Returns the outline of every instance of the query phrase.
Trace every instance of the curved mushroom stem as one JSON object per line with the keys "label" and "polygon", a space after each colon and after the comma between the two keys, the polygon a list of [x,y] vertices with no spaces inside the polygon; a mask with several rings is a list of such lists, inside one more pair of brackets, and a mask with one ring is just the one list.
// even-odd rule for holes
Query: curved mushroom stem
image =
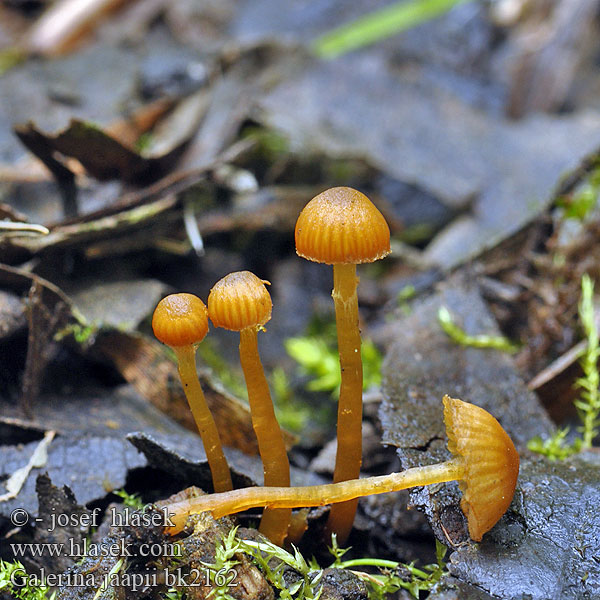
{"label": "curved mushroom stem", "polygon": [[397,491],[412,487],[463,479],[465,475],[464,461],[460,456],[443,463],[409,469],[403,472],[314,486],[294,487],[254,487],[239,489],[219,494],[206,495],[167,505],[173,527],[166,528],[166,532],[174,535],[182,530],[188,517],[194,513],[211,512],[214,518],[218,518],[254,507],[265,506],[272,508],[287,508],[317,506],[333,503],[344,503],[368,495]]}
{"label": "curved mushroom stem", "polygon": [[[255,431],[263,464],[265,486],[290,486],[289,462],[283,436],[275,414],[268,385],[258,351],[257,340],[258,327],[249,327],[240,331],[240,343],[239,348],[241,365],[243,370],[247,388],[253,427]],[[291,517],[291,508],[272,510],[267,508],[264,512],[258,530],[276,544],[282,545],[287,533]]]}
{"label": "curved mushroom stem", "polygon": [[185,346],[172,347],[176,354],[178,361],[178,369],[186,397],[201,436],[211,473],[215,492],[225,492],[233,488],[230,470],[224,453],[216,424],[208,406],[197,376],[195,357],[195,348],[192,344]]}
{"label": "curved mushroom stem", "polygon": [[[335,311],[341,374],[341,382],[338,409],[337,432],[337,450],[334,474],[334,483],[359,478],[362,456],[362,392],[363,380],[358,309],[356,264],[333,264],[334,284],[332,295]],[[331,533],[336,533],[338,541],[343,544],[346,540],[352,527],[357,505],[357,499],[332,506],[326,528],[328,538]]]}

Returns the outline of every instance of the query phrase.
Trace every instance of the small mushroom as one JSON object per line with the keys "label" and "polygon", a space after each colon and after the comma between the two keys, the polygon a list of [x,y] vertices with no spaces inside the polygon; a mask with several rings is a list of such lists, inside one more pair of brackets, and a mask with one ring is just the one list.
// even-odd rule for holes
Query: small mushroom
{"label": "small mushroom", "polygon": [[[297,221],[295,231],[296,250],[298,255],[309,260],[333,265],[334,284],[332,294],[335,310],[341,373],[337,428],[337,451],[334,472],[334,482],[358,478],[362,459],[362,389],[363,385],[360,332],[358,310],[356,264],[373,262],[390,254],[390,231],[384,217],[370,200],[359,191],[346,187],[337,187],[326,190],[311,200],[302,211]],[[347,539],[353,523],[357,500],[332,507],[327,526],[328,532],[335,532],[341,544]]]}
{"label": "small mushroom", "polygon": [[152,322],[153,331],[158,340],[173,349],[178,361],[178,369],[185,394],[203,442],[213,481],[213,487],[216,492],[223,492],[233,489],[229,467],[223,451],[219,433],[213,417],[209,409],[197,376],[195,359],[196,347],[204,338],[208,331],[208,318],[206,306],[196,295],[185,293],[171,294],[161,300],[154,311]]}
{"label": "small mushroom", "polygon": [[453,455],[452,459],[443,463],[409,469],[403,472],[330,484],[292,488],[245,488],[226,493],[209,495],[169,505],[169,511],[176,526],[167,531],[173,534],[181,530],[190,514],[208,511],[216,518],[258,506],[283,507],[318,506],[346,501],[368,495],[396,491],[412,487],[458,480],[462,493],[461,508],[467,519],[469,535],[474,541],[481,541],[483,535],[494,526],[510,505],[515,491],[519,468],[519,456],[510,438],[494,417],[481,408],[446,395],[443,400],[445,422],[448,439],[448,448]]}
{"label": "small mushroom", "polygon": [[[289,462],[283,436],[275,414],[268,385],[258,351],[257,333],[271,317],[272,302],[264,281],[248,271],[230,273],[216,283],[209,294],[208,303],[208,314],[214,326],[240,332],[239,354],[247,388],[253,426],[257,439],[263,464],[265,486],[290,486]],[[282,545],[290,523],[291,509],[272,510],[266,509],[263,515],[259,530],[274,543]]]}

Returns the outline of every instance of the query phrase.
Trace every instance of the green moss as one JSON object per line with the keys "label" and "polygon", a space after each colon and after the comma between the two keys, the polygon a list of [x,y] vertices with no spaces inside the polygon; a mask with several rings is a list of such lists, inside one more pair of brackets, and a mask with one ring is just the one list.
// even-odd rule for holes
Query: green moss
{"label": "green moss", "polygon": [[438,311],[438,320],[444,331],[454,342],[460,345],[479,348],[488,348],[495,349],[510,353],[518,352],[519,346],[513,343],[505,337],[501,336],[492,336],[484,334],[474,335],[469,335],[456,324],[447,308],[443,306]]}
{"label": "green moss", "polygon": [[582,277],[581,285],[582,293],[579,308],[579,316],[587,343],[581,357],[580,362],[584,375],[576,380],[575,384],[581,391],[579,398],[575,400],[575,405],[581,425],[578,429],[582,437],[576,437],[570,444],[566,440],[569,432],[568,428],[559,429],[551,436],[543,441],[538,435],[528,442],[528,448],[535,452],[546,456],[551,460],[563,460],[583,449],[591,448],[593,441],[600,431],[600,375],[597,364],[600,357],[599,337],[595,321],[594,300],[594,282],[587,274]]}

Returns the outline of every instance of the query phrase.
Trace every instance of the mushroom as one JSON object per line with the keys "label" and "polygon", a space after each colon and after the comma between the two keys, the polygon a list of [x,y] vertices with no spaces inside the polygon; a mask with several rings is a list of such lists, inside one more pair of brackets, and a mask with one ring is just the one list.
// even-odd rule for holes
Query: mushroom
{"label": "mushroom", "polygon": [[[334,284],[332,294],[335,310],[341,373],[337,428],[337,450],[333,482],[359,478],[362,455],[362,362],[360,349],[361,343],[358,310],[356,264],[373,262],[390,254],[390,232],[384,217],[369,199],[359,191],[346,187],[336,187],[323,192],[311,200],[302,211],[297,221],[295,231],[296,250],[298,255],[309,260],[333,265]],[[347,539],[353,523],[357,500],[333,506],[326,526],[329,532],[335,532],[342,543]]]}
{"label": "mushroom", "polygon": [[[270,486],[290,486],[289,462],[283,436],[275,414],[268,385],[258,351],[257,333],[271,317],[272,301],[264,284],[270,284],[248,271],[230,273],[214,285],[208,297],[208,314],[214,326],[240,332],[239,354],[247,388],[253,426],[257,439],[264,472],[264,484]],[[291,509],[272,510],[266,509],[263,515],[259,530],[273,542],[281,545],[286,537],[291,515]]]}
{"label": "mushroom", "polygon": [[244,488],[221,494],[208,495],[169,505],[168,509],[174,526],[167,530],[171,535],[181,530],[190,514],[208,511],[216,518],[257,506],[284,507],[316,506],[342,502],[368,495],[396,491],[412,487],[458,480],[463,495],[460,506],[467,519],[469,535],[474,541],[481,541],[483,535],[493,527],[510,505],[515,491],[519,468],[519,456],[510,438],[494,417],[481,408],[446,395],[443,399],[448,448],[453,455],[451,460],[437,464],[412,468],[402,472],[323,485],[292,488]]}
{"label": "mushroom", "polygon": [[202,440],[213,479],[213,487],[216,492],[223,492],[233,489],[229,467],[223,451],[218,429],[209,409],[197,376],[195,359],[196,347],[204,338],[208,331],[208,319],[206,307],[200,298],[192,294],[179,293],[170,295],[161,300],[154,311],[152,322],[153,331],[158,340],[172,348],[178,360],[178,369],[184,391]]}

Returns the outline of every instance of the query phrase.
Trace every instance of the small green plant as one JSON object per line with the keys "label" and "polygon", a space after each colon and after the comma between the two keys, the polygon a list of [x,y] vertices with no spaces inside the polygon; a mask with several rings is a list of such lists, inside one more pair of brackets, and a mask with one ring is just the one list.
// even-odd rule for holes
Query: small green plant
{"label": "small green plant", "polygon": [[313,42],[312,47],[317,56],[331,59],[355,49],[369,45],[397,33],[409,29],[445,13],[466,0],[404,0],[372,12],[348,24],[343,25],[323,35]]}
{"label": "small green plant", "polygon": [[[306,388],[310,391],[321,391],[330,392],[335,396],[339,395],[341,379],[339,356],[335,347],[325,336],[311,336],[307,337],[288,338],[285,342],[285,347],[288,353],[301,367],[304,373],[309,375],[313,378],[307,383]],[[374,344],[368,340],[363,340],[361,347],[361,353],[363,364],[363,388],[367,389],[381,384],[381,366],[382,358],[380,353]]]}
{"label": "small green plant", "polygon": [[241,543],[236,537],[237,531],[237,527],[233,527],[229,532],[216,546],[215,551],[215,559],[214,563],[202,563],[206,570],[207,575],[212,587],[210,597],[219,600],[234,600],[230,593],[231,586],[236,584],[237,573],[234,567],[240,562],[235,559],[235,555],[241,551]]}
{"label": "small green plant", "polygon": [[581,447],[581,438],[576,438],[571,444],[566,440],[569,433],[569,427],[558,428],[555,433],[548,438],[543,440],[540,436],[536,436],[530,440],[527,445],[529,450],[547,457],[552,461],[563,460],[580,451]]}
{"label": "small green plant", "polygon": [[551,436],[543,441],[538,435],[528,442],[528,448],[532,451],[546,456],[551,460],[562,460],[584,449],[591,448],[594,438],[598,435],[600,428],[600,375],[597,365],[600,354],[598,331],[595,322],[593,298],[594,294],[594,282],[586,273],[582,278],[581,284],[582,294],[579,306],[579,315],[587,343],[581,357],[580,362],[584,375],[576,380],[575,385],[582,390],[580,396],[575,402],[578,416],[582,424],[578,429],[582,437],[576,437],[570,444],[566,440],[569,432],[568,428],[559,429]]}
{"label": "small green plant", "polygon": [[597,365],[600,354],[598,332],[595,321],[593,298],[594,294],[594,282],[586,273],[582,278],[582,295],[579,307],[579,314],[587,342],[585,352],[581,358],[580,363],[584,373],[583,377],[577,379],[576,386],[582,390],[580,398],[575,401],[575,406],[582,424],[579,429],[582,435],[582,449],[590,448],[594,439],[598,434],[600,426],[600,396],[599,392],[600,376]]}
{"label": "small green plant", "polygon": [[513,343],[505,337],[501,336],[492,336],[483,334],[475,335],[469,335],[455,323],[447,307],[441,306],[438,311],[438,320],[445,333],[456,343],[460,345],[481,348],[490,348],[499,350],[510,353],[518,352],[519,346]]}
{"label": "small green plant", "polygon": [[6,593],[19,600],[54,600],[55,596],[54,592],[50,594],[48,586],[43,585],[35,586],[31,585],[28,581],[27,573],[23,565],[19,561],[7,562],[0,560],[0,597]]}
{"label": "small green plant", "polygon": [[557,203],[563,210],[563,216],[566,218],[576,219],[583,222],[596,205],[600,191],[600,168],[595,168],[587,178],[587,180],[576,192],[571,195],[560,198]]}
{"label": "small green plant", "polygon": [[127,507],[132,508],[136,510],[143,510],[145,505],[138,494],[130,494],[123,489],[119,490],[113,491],[113,494],[117,496],[123,500],[123,504]]}
{"label": "small green plant", "polygon": [[[394,561],[374,558],[363,558],[343,561],[342,558],[348,549],[340,549],[334,536],[332,536],[332,545],[329,550],[334,557],[332,568],[351,569],[353,573],[367,584],[370,600],[383,600],[401,589],[408,591],[414,598],[419,599],[421,591],[430,591],[445,573],[445,564],[444,559],[448,549],[436,540],[436,563],[417,568],[413,563],[406,564]],[[380,569],[381,573],[377,575],[354,570],[355,567],[375,567]]]}
{"label": "small green plant", "polygon": [[78,344],[83,345],[89,342],[93,336],[97,333],[98,329],[97,325],[92,323],[77,322],[68,325],[56,333],[54,337],[55,341],[59,341],[71,335]]}
{"label": "small green plant", "polygon": [[161,597],[165,600],[185,600],[186,596],[184,589],[173,588],[169,588]]}
{"label": "small green plant", "polygon": [[[240,549],[251,557],[253,561],[261,570],[269,583],[279,591],[279,599],[284,600],[318,600],[322,592],[321,581],[323,574],[322,569],[313,569],[298,550],[293,546],[293,554],[268,541],[258,542],[251,540],[240,540]],[[301,577],[289,586],[284,579],[284,570],[286,565],[298,573]]]}

